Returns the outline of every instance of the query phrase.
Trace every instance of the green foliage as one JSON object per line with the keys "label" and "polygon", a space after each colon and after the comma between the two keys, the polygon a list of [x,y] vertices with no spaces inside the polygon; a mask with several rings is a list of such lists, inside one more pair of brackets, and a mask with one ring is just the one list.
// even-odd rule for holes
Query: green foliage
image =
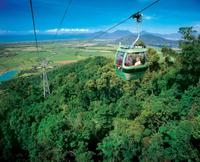
{"label": "green foliage", "polygon": [[[51,94],[46,100],[43,99],[42,92],[42,85],[40,76],[25,78],[20,78],[0,84],[0,156],[0,161],[53,161],[57,162],[72,161],[84,162],[93,161],[111,161],[120,162],[139,161],[143,162],[150,161],[154,162],[167,161],[200,161],[200,94],[199,73],[200,69],[199,64],[199,46],[200,38],[191,38],[188,34],[191,30],[181,29],[182,32],[188,40],[183,42],[182,53],[176,54],[175,61],[171,64],[161,61],[157,52],[153,49],[148,49],[149,69],[141,80],[124,81],[117,77],[112,66],[113,60],[101,57],[90,58],[71,65],[66,65],[52,71],[48,74],[50,82]],[[167,56],[172,56],[175,52],[167,47],[161,51]]]}
{"label": "green foliage", "polygon": [[146,46],[144,42],[145,41],[139,40],[138,40],[135,45],[138,46],[146,47]]}
{"label": "green foliage", "polygon": [[142,137],[142,133],[144,129],[144,127],[138,123],[134,121],[125,119],[116,118],[113,123],[114,129],[109,134],[109,136],[105,137],[102,142],[99,146],[98,148],[102,151],[104,157],[104,161],[131,161],[135,159],[137,159],[137,151],[139,150],[138,145]]}
{"label": "green foliage", "polygon": [[169,66],[172,65],[173,65],[174,61],[178,56],[178,53],[174,50],[170,48],[166,47],[164,47],[161,49],[162,55],[163,53],[165,63]]}
{"label": "green foliage", "polygon": [[193,30],[193,27],[182,27],[180,28],[179,29],[179,33],[181,33],[183,37],[183,39],[188,40],[194,40],[195,38],[193,34],[197,31]]}
{"label": "green foliage", "polygon": [[160,59],[159,55],[158,55],[156,50],[152,48],[149,48],[147,52],[148,56],[149,66],[150,71],[152,72],[153,71],[157,71],[159,68],[159,63],[158,62]]}
{"label": "green foliage", "polygon": [[200,63],[199,65],[200,59],[200,41],[199,36],[197,39],[193,34],[194,32],[192,28],[191,27],[189,28],[185,27],[187,28],[180,28],[180,32],[182,32],[184,39],[185,40],[181,41],[180,47],[182,48],[182,52],[178,61],[179,61],[181,65],[180,78],[179,80],[178,80],[181,85],[183,89],[187,89],[189,84],[190,86],[191,84],[195,85],[199,80],[200,72]]}

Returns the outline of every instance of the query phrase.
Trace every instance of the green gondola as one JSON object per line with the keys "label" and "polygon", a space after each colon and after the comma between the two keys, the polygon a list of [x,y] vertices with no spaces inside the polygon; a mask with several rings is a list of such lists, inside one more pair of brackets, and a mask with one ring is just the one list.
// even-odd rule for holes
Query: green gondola
{"label": "green gondola", "polygon": [[[132,48],[120,46],[119,47],[117,51],[114,64],[116,73],[119,77],[121,77],[126,80],[138,79],[143,77],[144,74],[148,67],[147,59],[146,54],[146,48],[140,47],[136,47]],[[141,62],[137,65],[134,65],[138,63],[137,59],[141,60],[139,61]]]}
{"label": "green gondola", "polygon": [[[139,39],[140,38],[140,34],[139,29],[138,27],[138,35],[132,46],[121,46],[121,44],[120,44],[115,56],[115,60],[114,65],[116,73],[119,77],[121,77],[126,80],[138,79],[142,78],[145,72],[148,68],[147,57],[147,49],[143,46],[137,46],[135,45]],[[142,19],[142,15],[139,13],[135,15],[134,15],[133,19],[136,19],[137,22],[140,23]]]}

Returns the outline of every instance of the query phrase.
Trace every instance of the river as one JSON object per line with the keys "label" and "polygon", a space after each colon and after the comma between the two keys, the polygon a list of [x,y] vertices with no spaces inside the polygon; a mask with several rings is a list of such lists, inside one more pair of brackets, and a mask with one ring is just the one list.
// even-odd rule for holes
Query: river
{"label": "river", "polygon": [[4,73],[1,75],[0,76],[0,82],[3,81],[9,80],[10,79],[16,75],[17,74],[17,70],[12,70],[8,71]]}

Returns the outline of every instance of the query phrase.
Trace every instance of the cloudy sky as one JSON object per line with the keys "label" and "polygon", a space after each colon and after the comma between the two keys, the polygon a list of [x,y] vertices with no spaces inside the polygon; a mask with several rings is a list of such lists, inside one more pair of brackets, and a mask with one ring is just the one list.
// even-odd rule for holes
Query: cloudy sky
{"label": "cloudy sky", "polygon": [[[61,32],[91,32],[105,29],[124,19],[152,2],[154,0],[73,0],[72,4],[66,17],[63,23]],[[172,33],[177,32],[178,28],[184,26],[195,26],[196,29],[200,31],[200,0],[161,0],[161,1],[144,12],[144,17],[142,25],[142,30],[159,33]],[[19,34],[32,32],[32,26],[29,0],[0,0],[0,34],[18,33]],[[32,0],[35,14],[37,32],[46,33],[54,33],[63,15],[69,0]],[[136,25],[134,21],[131,20],[126,23],[115,29],[115,30],[120,29],[135,31]]]}

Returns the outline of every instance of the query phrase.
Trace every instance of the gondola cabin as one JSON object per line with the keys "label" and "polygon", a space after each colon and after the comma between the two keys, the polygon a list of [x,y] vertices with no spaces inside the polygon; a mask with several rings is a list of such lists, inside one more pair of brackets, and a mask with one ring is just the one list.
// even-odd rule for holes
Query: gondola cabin
{"label": "gondola cabin", "polygon": [[114,65],[115,67],[116,74],[122,78],[126,80],[138,79],[142,78],[144,74],[148,67],[147,60],[147,54],[146,56],[147,49],[143,47],[139,46],[134,46],[133,48],[129,47],[122,46],[120,45],[116,53]]}

